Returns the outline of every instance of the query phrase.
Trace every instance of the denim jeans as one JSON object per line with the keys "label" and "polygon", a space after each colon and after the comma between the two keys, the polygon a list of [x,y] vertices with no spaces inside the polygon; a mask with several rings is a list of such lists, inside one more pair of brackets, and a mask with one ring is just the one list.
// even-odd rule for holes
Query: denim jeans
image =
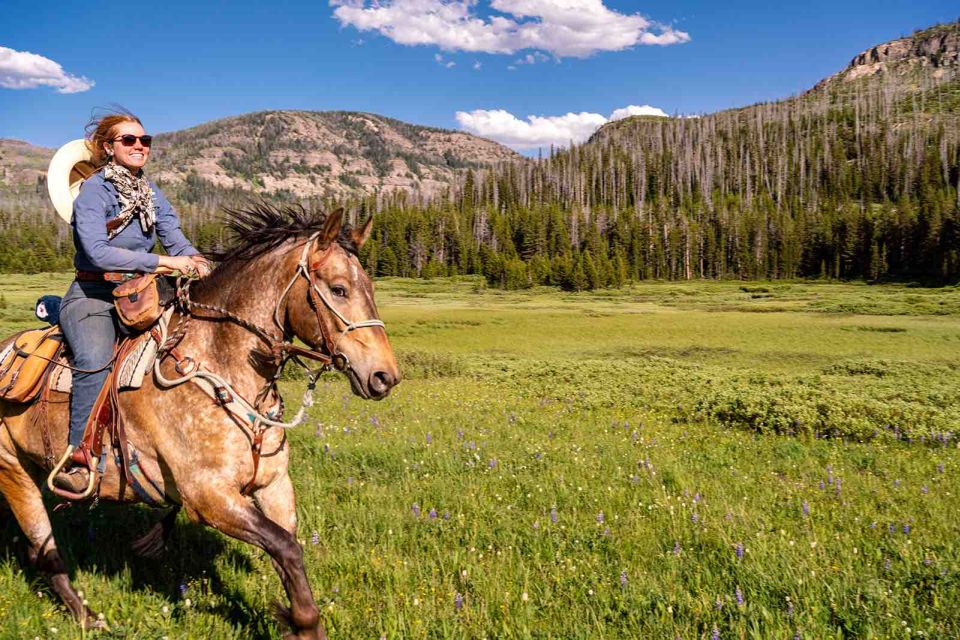
{"label": "denim jeans", "polygon": [[[63,298],[60,311],[60,326],[72,354],[71,366],[87,370],[98,369],[105,366],[111,360],[119,329],[112,297],[113,284],[74,281]],[[113,366],[94,373],[73,372],[72,394],[70,400],[70,421],[69,444],[76,446],[81,443],[85,426],[100,390]]]}

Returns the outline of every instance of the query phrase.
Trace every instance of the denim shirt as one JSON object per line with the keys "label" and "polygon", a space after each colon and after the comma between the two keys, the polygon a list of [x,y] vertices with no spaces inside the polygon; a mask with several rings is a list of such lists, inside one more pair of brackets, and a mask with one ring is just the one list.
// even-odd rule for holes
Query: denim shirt
{"label": "denim shirt", "polygon": [[199,253],[182,233],[179,219],[168,201],[154,183],[150,183],[157,211],[155,227],[147,233],[143,232],[138,218],[131,220],[124,229],[109,240],[105,222],[116,217],[120,210],[117,192],[113,184],[105,179],[101,170],[82,183],[79,195],[74,201],[72,222],[74,243],[76,248],[75,268],[84,271],[154,272],[158,266],[159,255],[151,253],[157,237],[168,254],[173,256],[194,255]]}

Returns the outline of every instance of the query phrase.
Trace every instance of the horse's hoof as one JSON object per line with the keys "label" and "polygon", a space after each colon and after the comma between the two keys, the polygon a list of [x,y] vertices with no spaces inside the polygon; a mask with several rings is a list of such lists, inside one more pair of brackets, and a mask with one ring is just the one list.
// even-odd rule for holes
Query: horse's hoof
{"label": "horse's hoof", "polygon": [[89,631],[102,630],[108,632],[109,628],[103,615],[102,614],[98,614],[87,608],[81,624],[84,630]]}

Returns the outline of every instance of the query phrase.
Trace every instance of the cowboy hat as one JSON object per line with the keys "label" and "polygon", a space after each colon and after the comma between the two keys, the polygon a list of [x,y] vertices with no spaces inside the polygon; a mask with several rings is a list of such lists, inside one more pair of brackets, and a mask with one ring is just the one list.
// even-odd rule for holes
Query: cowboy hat
{"label": "cowboy hat", "polygon": [[47,181],[48,191],[52,202],[59,216],[69,224],[72,219],[73,202],[79,193],[80,187],[83,181],[95,173],[97,169],[92,163],[92,155],[83,139],[79,139],[70,142],[60,147],[53,157],[47,171]]}

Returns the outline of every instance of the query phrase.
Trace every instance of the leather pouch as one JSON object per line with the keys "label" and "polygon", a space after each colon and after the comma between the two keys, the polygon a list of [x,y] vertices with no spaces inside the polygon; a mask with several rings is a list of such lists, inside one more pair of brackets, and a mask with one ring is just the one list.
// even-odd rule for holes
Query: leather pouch
{"label": "leather pouch", "polygon": [[10,402],[29,403],[36,397],[42,387],[46,372],[56,358],[63,344],[63,338],[58,325],[50,328],[27,331],[17,336],[11,348],[5,350],[0,363],[0,398]]}
{"label": "leather pouch", "polygon": [[172,289],[169,282],[155,274],[142,274],[119,285],[112,291],[115,299],[115,307],[122,324],[139,331],[147,329],[155,323],[163,313],[164,308],[172,299]]}

